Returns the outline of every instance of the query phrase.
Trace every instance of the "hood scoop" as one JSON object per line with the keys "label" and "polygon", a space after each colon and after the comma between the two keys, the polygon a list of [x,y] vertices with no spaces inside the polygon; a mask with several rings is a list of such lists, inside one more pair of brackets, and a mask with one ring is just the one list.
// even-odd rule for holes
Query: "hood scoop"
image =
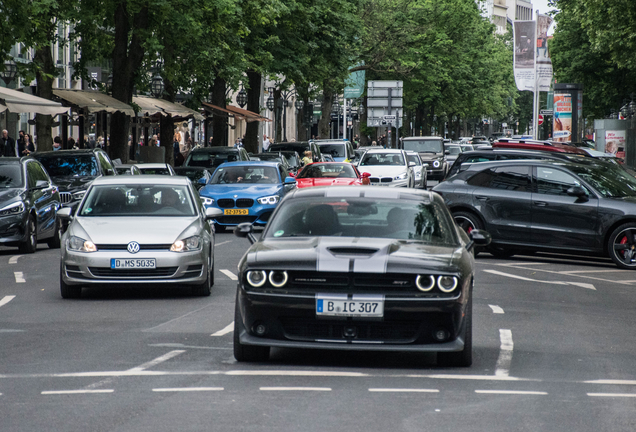
{"label": "hood scoop", "polygon": [[328,247],[329,252],[335,255],[362,255],[369,256],[375,254],[380,250],[377,248],[355,247]]}

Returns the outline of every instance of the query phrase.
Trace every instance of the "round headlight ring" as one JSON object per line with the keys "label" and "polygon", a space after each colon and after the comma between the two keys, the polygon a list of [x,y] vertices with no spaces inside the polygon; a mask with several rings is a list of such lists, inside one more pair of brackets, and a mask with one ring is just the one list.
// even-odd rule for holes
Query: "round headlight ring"
{"label": "round headlight ring", "polygon": [[[267,280],[267,276],[266,272],[261,270],[262,271],[248,271],[246,275],[247,280],[250,285],[257,288],[263,286]],[[260,276],[260,279],[258,279],[258,276]]]}
{"label": "round headlight ring", "polygon": [[271,271],[269,274],[269,281],[271,285],[277,288],[279,288],[283,286],[287,283],[288,279],[288,275],[286,271]]}
{"label": "round headlight ring", "polygon": [[[457,277],[453,276],[439,276],[437,279],[437,283],[438,287],[441,291],[445,293],[449,293],[453,291],[457,287],[458,283],[458,281]],[[444,281],[444,279],[449,279],[451,283],[449,285],[448,280]]]}
{"label": "round headlight ring", "polygon": [[441,163],[440,165],[440,161],[436,160],[433,162],[433,166],[436,168],[440,167]]}
{"label": "round headlight ring", "polygon": [[[416,278],[416,284],[417,288],[421,291],[426,292],[430,291],[435,285],[435,278],[431,275],[418,275]],[[426,284],[428,281],[428,285]]]}

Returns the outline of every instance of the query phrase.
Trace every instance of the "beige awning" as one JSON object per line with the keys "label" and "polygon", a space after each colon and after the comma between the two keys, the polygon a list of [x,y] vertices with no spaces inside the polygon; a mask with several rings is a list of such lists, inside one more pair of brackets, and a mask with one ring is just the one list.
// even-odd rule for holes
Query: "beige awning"
{"label": "beige awning", "polygon": [[158,114],[166,116],[170,115],[174,117],[184,117],[182,118],[192,117],[196,120],[204,120],[204,117],[198,112],[180,104],[174,103],[161,99],[154,98],[146,96],[133,96],[133,103],[137,104],[141,109],[140,113],[143,115],[147,114],[150,115]]}
{"label": "beige awning", "polygon": [[0,103],[11,112],[16,113],[35,113],[49,115],[54,115],[67,112],[69,108],[63,106],[59,103],[46,99],[11,89],[0,87]]}
{"label": "beige awning", "polygon": [[206,102],[201,102],[205,107],[218,112],[228,113],[228,114],[236,119],[245,120],[249,123],[255,121],[271,122],[271,120],[254,112],[236,107],[231,105],[227,105],[223,108]]}
{"label": "beige awning", "polygon": [[79,108],[85,109],[90,113],[105,111],[111,113],[118,112],[122,112],[127,115],[134,116],[134,111],[132,107],[110,96],[100,92],[94,91],[63,89],[53,89],[54,95]]}

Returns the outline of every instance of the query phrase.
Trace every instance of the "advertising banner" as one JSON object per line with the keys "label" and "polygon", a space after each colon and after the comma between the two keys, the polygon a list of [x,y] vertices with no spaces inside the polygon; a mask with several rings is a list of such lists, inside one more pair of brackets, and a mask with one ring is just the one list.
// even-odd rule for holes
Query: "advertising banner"
{"label": "advertising banner", "polygon": [[553,140],[560,142],[571,142],[572,126],[572,97],[570,92],[559,92],[555,90],[554,94],[553,133]]}
{"label": "advertising banner", "polygon": [[607,130],[605,133],[605,153],[607,153],[615,156],[621,158],[625,158],[625,150],[626,132],[625,130],[617,131],[613,131]]}
{"label": "advertising banner", "polygon": [[535,75],[534,73],[536,45],[536,21],[514,21],[513,26],[514,52],[514,72],[515,80],[518,90],[523,91],[525,90],[534,91]]}
{"label": "advertising banner", "polygon": [[548,39],[547,32],[554,19],[549,16],[539,14],[537,20],[536,58],[539,91],[549,91],[553,74],[552,64],[549,55],[547,44]]}
{"label": "advertising banner", "polygon": [[[346,80],[345,78],[344,99],[354,98],[359,98],[363,94],[365,87],[365,70],[357,70],[359,71],[352,72]],[[358,63],[355,67],[363,65],[365,63]]]}

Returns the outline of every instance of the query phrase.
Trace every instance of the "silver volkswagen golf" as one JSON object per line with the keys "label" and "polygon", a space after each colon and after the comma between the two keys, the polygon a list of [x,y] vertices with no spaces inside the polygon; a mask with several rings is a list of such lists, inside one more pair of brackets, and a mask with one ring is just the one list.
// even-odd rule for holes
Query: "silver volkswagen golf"
{"label": "silver volkswagen golf", "polygon": [[77,298],[81,296],[82,287],[97,284],[168,284],[189,287],[195,295],[210,296],[214,273],[214,230],[208,220],[219,215],[217,209],[205,209],[188,179],[184,177],[174,177],[149,175],[103,177],[94,181],[74,214],[67,208],[58,211],[58,217],[71,222],[62,238],[60,278],[61,294],[63,298]]}

